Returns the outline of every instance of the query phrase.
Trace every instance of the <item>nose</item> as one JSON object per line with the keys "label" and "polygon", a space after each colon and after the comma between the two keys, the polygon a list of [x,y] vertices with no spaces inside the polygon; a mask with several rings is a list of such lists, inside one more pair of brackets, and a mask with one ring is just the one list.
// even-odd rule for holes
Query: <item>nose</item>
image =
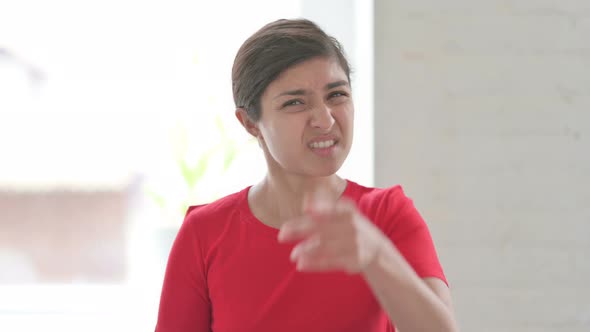
{"label": "nose", "polygon": [[335,122],[335,120],[333,116],[330,108],[326,105],[322,103],[313,109],[311,118],[310,123],[312,127],[323,130],[328,130],[332,127]]}

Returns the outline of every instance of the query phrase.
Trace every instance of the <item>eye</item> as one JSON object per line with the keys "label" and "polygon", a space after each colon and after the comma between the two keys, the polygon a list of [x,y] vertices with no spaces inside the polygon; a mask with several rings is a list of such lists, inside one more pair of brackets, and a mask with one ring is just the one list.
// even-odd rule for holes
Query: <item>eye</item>
{"label": "eye", "polygon": [[344,91],[335,91],[331,93],[330,93],[328,97],[328,99],[332,99],[335,98],[348,96],[348,94]]}
{"label": "eye", "polygon": [[286,102],[282,105],[284,107],[300,105],[303,105],[303,102],[301,100],[297,99],[293,99]]}

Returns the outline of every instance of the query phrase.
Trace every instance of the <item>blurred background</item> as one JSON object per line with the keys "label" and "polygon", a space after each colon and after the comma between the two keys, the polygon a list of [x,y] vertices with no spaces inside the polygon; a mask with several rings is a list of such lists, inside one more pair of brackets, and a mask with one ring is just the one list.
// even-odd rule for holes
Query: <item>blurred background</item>
{"label": "blurred background", "polygon": [[463,331],[590,331],[590,39],[590,0],[484,0],[478,1],[340,0],[243,1],[33,0],[0,0],[0,331],[154,331],[161,285],[168,251],[188,205],[208,202],[258,181],[266,167],[257,145],[247,136],[234,118],[230,76],[232,60],[242,42],[264,24],[279,18],[309,17],[342,42],[354,69],[353,84],[356,111],[354,147],[340,174],[364,185],[383,187],[402,183],[429,225],[452,289],[457,316]]}

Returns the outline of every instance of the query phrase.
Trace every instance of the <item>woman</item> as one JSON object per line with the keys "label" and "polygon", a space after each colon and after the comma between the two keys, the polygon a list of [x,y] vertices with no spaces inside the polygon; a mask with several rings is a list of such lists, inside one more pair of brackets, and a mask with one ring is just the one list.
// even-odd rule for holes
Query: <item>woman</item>
{"label": "woman", "polygon": [[232,77],[236,116],[246,131],[257,139],[266,159],[268,170],[266,177],[259,183],[209,204],[191,207],[178,234],[170,254],[163,287],[156,332],[250,331],[350,331],[377,332],[394,331],[394,325],[401,331],[456,331],[449,290],[426,225],[399,185],[386,189],[368,188],[335,175],[350,151],[353,134],[353,107],[348,64],[338,42],[308,20],[280,20],[267,25],[250,37],[240,48],[234,62]]}

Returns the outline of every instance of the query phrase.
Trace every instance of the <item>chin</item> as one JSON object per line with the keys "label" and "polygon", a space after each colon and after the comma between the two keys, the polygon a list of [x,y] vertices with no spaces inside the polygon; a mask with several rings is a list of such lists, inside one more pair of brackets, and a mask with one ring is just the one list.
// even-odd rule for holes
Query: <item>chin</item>
{"label": "chin", "polygon": [[339,164],[327,165],[323,165],[319,167],[317,167],[313,169],[305,169],[304,172],[307,175],[315,177],[325,177],[333,175],[341,168],[342,164],[343,163],[337,163]]}

